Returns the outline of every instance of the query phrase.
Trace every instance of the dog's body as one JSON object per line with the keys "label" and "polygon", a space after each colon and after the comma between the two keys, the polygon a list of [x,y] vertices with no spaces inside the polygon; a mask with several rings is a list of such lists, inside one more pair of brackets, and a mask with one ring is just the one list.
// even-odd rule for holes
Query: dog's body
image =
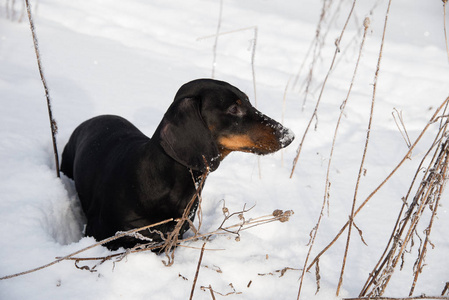
{"label": "dog's body", "polygon": [[[182,86],[151,139],[146,136],[128,121],[120,117],[108,115],[96,117],[86,121],[76,128],[65,148],[62,156],[61,171],[69,177],[74,179],[76,188],[87,219],[86,235],[94,237],[99,240],[112,236],[117,232],[145,226],[171,218],[175,219],[181,217],[188,203],[196,195],[196,186],[203,174],[216,169],[224,157],[234,150],[262,154],[272,153],[290,144],[293,139],[293,134],[277,122],[267,117],[252,107],[246,95],[236,88],[224,82],[207,79],[200,79],[188,83]],[[129,248],[144,242],[133,237],[124,237],[106,245],[112,250],[121,247]],[[173,230],[176,222],[170,222],[155,228],[165,235]],[[145,231],[140,234],[157,241],[161,240],[160,233]],[[190,215],[193,219],[196,205],[194,205]],[[181,233],[188,229],[187,223]]]}

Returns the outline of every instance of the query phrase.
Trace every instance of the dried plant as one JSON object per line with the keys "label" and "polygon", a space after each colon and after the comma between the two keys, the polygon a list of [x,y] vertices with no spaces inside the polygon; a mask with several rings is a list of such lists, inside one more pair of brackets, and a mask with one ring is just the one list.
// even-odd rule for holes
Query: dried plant
{"label": "dried plant", "polygon": [[449,48],[447,32],[446,19],[446,8],[448,0],[442,0],[443,2],[443,23],[445,39],[447,55],[448,55],[448,61],[449,59]]}
{"label": "dried plant", "polygon": [[[349,219],[348,232],[343,261],[336,293],[337,297],[339,295],[343,280],[344,271],[346,263],[350,240],[352,229],[352,225],[354,224],[355,210],[357,197],[360,181],[364,171],[364,164],[365,160],[370,137],[373,114],[376,95],[378,78],[382,57],[386,31],[391,3],[391,0],[389,1],[385,18],[384,26],[381,44],[378,59],[375,75],[373,89],[369,120],[362,159],[357,177],[357,180],[351,209],[351,213]],[[366,36],[366,31],[369,26],[369,19],[365,19],[365,34]]]}
{"label": "dried plant", "polygon": [[191,290],[190,299],[191,300],[193,299],[194,292],[196,283],[197,281],[200,268],[203,256],[206,243],[205,241],[201,249],[200,256],[198,262],[196,271],[194,279]]}
{"label": "dried plant", "polygon": [[[335,144],[338,131],[340,123],[354,83],[358,68],[361,57],[364,44],[366,38],[366,34],[369,27],[369,19],[367,18],[364,23],[364,32],[362,42],[361,44],[357,61],[354,71],[352,80],[346,97],[340,107],[340,113],[335,130],[329,158],[328,163],[326,179],[325,186],[324,198],[318,220],[314,228],[310,234],[311,238],[309,242],[309,250],[305,260],[303,271],[301,275],[300,282],[300,287],[298,293],[298,300],[300,294],[302,281],[303,281],[305,273],[304,269],[305,269],[308,263],[308,260],[314,244],[322,218],[324,215],[324,210],[328,202],[329,196],[329,191],[331,184],[329,178]],[[319,291],[319,277],[320,279],[318,263],[317,265],[316,279],[317,285]]]}
{"label": "dried plant", "polygon": [[34,24],[31,12],[31,8],[29,0],[25,0],[30,27],[33,39],[34,47],[40,75],[41,79],[44,89],[47,102],[47,106],[50,123],[51,132],[55,163],[56,174],[58,178],[60,177],[59,166],[58,149],[57,151],[56,135],[58,130],[56,121],[53,117],[51,106],[51,100],[49,91],[44,74],[39,50],[38,41]]}
{"label": "dried plant", "polygon": [[[400,162],[396,165],[387,177],[379,184],[357,208],[354,213],[354,219],[357,215],[366,205],[373,197],[391,178],[408,159],[409,159],[410,155],[420,141],[431,125],[441,119],[446,117],[444,113],[440,115],[440,113],[449,103],[449,97],[442,102],[419,135],[413,143],[407,152],[403,157]],[[309,271],[312,268],[314,264],[318,262],[321,256],[330,248],[331,248],[340,237],[349,225],[349,221],[347,221],[342,227],[335,237],[321,250],[307,267],[305,271]],[[420,170],[420,168],[417,169]]]}
{"label": "dried plant", "polygon": [[[240,240],[240,232],[256,226],[264,225],[276,221],[283,222],[287,222],[294,213],[290,210],[285,211],[279,210],[275,210],[272,214],[248,219],[244,218],[244,213],[248,212],[252,208],[233,213],[230,213],[224,205],[224,220],[218,229],[205,233],[196,232],[194,236],[188,237],[181,240],[173,235],[171,239],[167,238],[162,242],[156,243],[152,242],[145,244],[136,245],[135,247],[122,252],[100,257],[77,257],[75,256],[88,250],[105,244],[125,236],[139,237],[136,233],[156,227],[176,220],[181,227],[181,223],[188,222],[192,225],[189,219],[182,218],[177,220],[169,219],[153,224],[127,231],[118,233],[114,236],[106,239],[62,257],[57,257],[54,261],[39,267],[22,272],[2,277],[0,277],[0,280],[5,280],[35,272],[47,268],[65,260],[75,261],[75,265],[77,269],[93,271],[98,265],[113,259],[114,263],[122,260],[129,254],[159,249],[163,248],[170,262],[164,264],[168,266],[172,265],[174,260],[174,254],[167,253],[167,249],[171,249],[172,253],[176,247],[181,246],[187,242],[200,239],[207,239],[215,235],[230,234],[236,235],[236,240]],[[93,261],[98,263],[94,267],[80,266],[78,264],[83,261]],[[225,227],[225,223],[234,216],[239,216],[239,222]],[[190,211],[188,206],[185,211]]]}
{"label": "dried plant", "polygon": [[209,287],[201,286],[201,290],[205,291],[208,290],[209,290],[212,298],[213,300],[217,299],[215,298],[215,294],[217,294],[221,296],[225,296],[242,294],[242,292],[237,292],[234,287],[232,283],[230,283],[229,286],[232,290],[232,291],[225,294],[226,293],[221,293],[214,290],[213,290],[211,285],[207,286]]}
{"label": "dried plant", "polygon": [[[393,232],[385,250],[379,261],[371,273],[359,296],[367,296],[371,297],[382,296],[399,262],[403,263],[407,246],[412,248],[414,244],[413,240],[413,236],[417,234],[417,227],[426,208],[431,211],[430,221],[425,230],[425,238],[423,242],[420,238],[420,244],[418,248],[418,257],[415,262],[413,270],[413,282],[408,296],[412,296],[424,264],[428,244],[433,246],[430,240],[430,235],[440,202],[442,193],[447,181],[448,176],[449,154],[449,142],[447,138],[447,129],[448,123],[445,118],[434,142],[421,162],[410,187],[406,197],[403,199],[404,203],[401,209]],[[434,154],[428,166],[425,170],[422,180],[413,199],[409,203],[408,199],[418,175],[422,170],[422,166],[428,156],[434,150]]]}
{"label": "dried plant", "polygon": [[297,153],[293,161],[293,164],[290,176],[292,178],[303,146],[304,142],[313,120],[317,118],[317,113],[326,84],[331,72],[333,69],[336,59],[337,55],[340,51],[340,44],[344,35],[347,26],[351,17],[357,0],[354,0],[347,18],[340,35],[335,42],[335,50],[333,58],[331,64],[323,82],[317,102],[311,117],[303,135],[300,143],[297,150]]}
{"label": "dried plant", "polygon": [[448,300],[449,298],[449,297],[444,297],[432,296],[420,295],[422,296],[412,297],[401,297],[397,298],[391,297],[367,297],[347,298],[343,298],[343,300],[415,300],[419,299],[430,300]]}
{"label": "dried plant", "polygon": [[213,48],[213,54],[212,73],[211,78],[214,78],[215,74],[216,60],[217,49],[218,39],[220,31],[222,19],[223,5],[223,0],[220,0],[219,16],[218,20],[216,33]]}

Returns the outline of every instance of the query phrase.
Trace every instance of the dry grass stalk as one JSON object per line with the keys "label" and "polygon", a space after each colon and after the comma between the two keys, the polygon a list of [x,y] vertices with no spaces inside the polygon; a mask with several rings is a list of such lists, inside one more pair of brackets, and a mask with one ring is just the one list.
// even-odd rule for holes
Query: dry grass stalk
{"label": "dry grass stalk", "polygon": [[[234,30],[223,32],[219,32],[219,28],[217,28],[217,34],[213,35],[204,36],[197,38],[197,41],[211,38],[215,38],[215,42],[218,38],[220,36],[232,34],[240,32],[249,30],[253,30],[253,37],[251,47],[251,66],[253,86],[254,92],[254,98],[256,108],[257,106],[257,94],[256,89],[255,66],[255,57],[256,49],[258,34],[258,26],[250,26]],[[216,61],[216,41],[214,44],[214,60],[213,64],[215,69]],[[213,71],[212,78],[214,75],[214,69]],[[221,12],[220,13],[220,18],[221,19]],[[219,20],[219,24],[222,22]],[[221,11],[221,7],[220,10]]]}
{"label": "dry grass stalk", "polygon": [[214,78],[215,74],[216,60],[216,55],[218,40],[220,30],[221,26],[222,17],[223,5],[223,0],[220,0],[219,17],[217,27],[214,44],[213,49],[213,56],[212,73],[211,78]]}
{"label": "dry grass stalk", "polygon": [[428,296],[422,295],[421,296],[413,297],[401,297],[397,298],[391,297],[367,297],[347,298],[343,298],[343,300],[416,300],[420,299],[435,300],[449,300],[449,297],[432,296]]}
{"label": "dry grass stalk", "polygon": [[446,47],[448,58],[449,61],[449,47],[447,34],[446,17],[446,7],[448,0],[442,0],[443,2],[443,9],[444,15],[443,13],[444,21],[444,31]]}
{"label": "dry grass stalk", "polygon": [[443,297],[446,293],[447,294],[449,295],[449,282],[446,282],[446,283],[441,294]]}
{"label": "dry grass stalk", "polygon": [[[339,280],[337,287],[336,295],[338,296],[343,282],[343,277],[349,248],[350,240],[355,214],[355,209],[360,180],[364,171],[364,164],[370,136],[375,101],[377,88],[378,74],[379,76],[380,66],[382,59],[383,50],[385,39],[386,30],[388,22],[388,18],[391,5],[391,0],[389,0],[386,13],[381,43],[378,59],[375,75],[373,88],[373,92],[370,112],[369,121],[363,154],[362,159],[359,170],[351,209],[351,212],[348,223],[348,232],[344,255]],[[368,27],[365,26],[365,32]]]}
{"label": "dry grass stalk", "polygon": [[[430,126],[440,119],[439,113],[443,108],[448,105],[449,101],[449,97],[447,97],[437,109],[424,128],[406,153],[398,164],[394,168],[390,173],[368,196],[359,206],[355,212],[354,217],[358,214],[373,197],[391,178],[404,163],[405,161],[409,159],[411,153],[427,131]],[[331,242],[326,246],[318,254],[308,266],[306,270],[308,272],[311,268],[319,259],[339,238],[348,226],[350,221],[347,221],[340,230]]]}
{"label": "dry grass stalk", "polygon": [[[331,9],[334,0],[324,0],[322,7],[319,21],[316,28],[315,37],[312,41],[309,47],[301,65],[294,79],[294,82],[292,86],[292,90],[296,87],[301,74],[305,64],[309,57],[313,48],[313,55],[308,74],[302,85],[299,89],[300,94],[305,86],[304,98],[302,108],[304,110],[307,100],[308,95],[311,94],[311,86],[314,72],[316,64],[320,59],[322,50],[326,40],[328,34],[331,28],[338,16],[342,5],[344,1],[340,0],[337,8],[332,11],[332,15],[328,17],[328,13]],[[327,27],[323,34],[323,27],[325,19],[329,19]]]}
{"label": "dry grass stalk", "polygon": [[[169,219],[153,224],[121,233],[70,254],[63,257],[57,257],[54,261],[39,267],[30,270],[2,277],[0,277],[0,280],[5,280],[24,275],[44,269],[65,260],[72,260],[77,264],[82,261],[97,261],[101,264],[109,260],[116,259],[116,261],[120,261],[128,255],[132,253],[136,253],[158,249],[165,246],[166,241],[157,244],[151,243],[138,245],[133,248],[123,252],[101,257],[75,257],[75,256],[88,250],[102,245],[125,236],[133,236],[137,232],[162,225],[166,223],[174,221],[173,219]],[[256,226],[267,224],[276,221],[287,222],[293,213],[291,210],[286,211],[276,210],[273,214],[247,220],[243,219],[239,223],[224,227],[224,222],[220,227],[220,228],[214,231],[189,237],[182,240],[177,240],[177,246],[189,241],[210,237],[214,235],[227,234],[231,233],[239,236],[240,231],[246,230]],[[228,215],[240,215],[249,210],[234,213]],[[96,267],[90,268],[91,271]],[[171,257],[171,262],[173,261],[173,257]],[[80,269],[84,269],[86,268],[78,267]]]}
{"label": "dry grass stalk", "polygon": [[[128,235],[131,235],[136,232],[144,230],[164,224],[173,221],[173,219],[168,219],[163,221],[153,224],[139,228],[124,232],[96,243],[92,245],[72,253],[63,257],[55,258],[57,259],[52,262],[44,265],[33,269],[18,273],[2,277],[0,279],[1,280],[9,279],[27,274],[38,271],[51,266],[64,260],[74,260],[79,261],[83,259],[78,259],[74,258],[74,256],[93,248],[100,246],[112,241]],[[109,259],[109,257],[101,257],[103,258],[89,259],[90,260],[102,260]],[[110,257],[120,256],[119,254]],[[122,255],[125,253],[121,253]]]}
{"label": "dry grass stalk", "polygon": [[[202,202],[201,193],[202,189],[209,172],[209,167],[208,171],[203,174],[199,182],[195,193],[184,210],[182,217],[178,220],[173,231],[169,233],[167,237],[164,239],[164,243],[162,249],[166,255],[168,262],[163,262],[168,266],[172,265],[174,261],[174,253],[179,240],[180,234],[186,222],[188,223],[190,228],[195,233],[195,237],[198,233],[198,229],[196,229],[191,220],[190,215],[195,204],[198,203],[198,215],[201,216],[201,200]],[[199,217],[199,228],[201,225],[202,217]]]}
{"label": "dry grass stalk", "polygon": [[[442,135],[446,130],[447,123],[443,123],[443,118],[437,117],[435,119],[435,123],[439,118],[441,121],[440,126],[440,130],[435,139],[432,145],[428,151],[425,155],[418,167],[414,177],[411,185],[405,198],[403,199],[404,203],[401,209],[395,226],[392,232],[396,232],[399,225],[401,221],[401,216],[407,205],[406,199],[408,199],[418,175],[423,168],[423,164],[434,147],[440,147],[441,143]],[[371,273],[371,277],[375,277],[382,268],[386,261],[382,259],[389,253],[389,247],[394,239],[394,235],[392,234],[386,248],[374,270],[379,270]],[[363,294],[369,287],[369,286],[370,277],[362,290]],[[435,159],[435,154],[430,163],[431,165]],[[424,176],[427,176],[429,168]],[[446,110],[448,104],[446,101]],[[444,111],[442,115],[444,118]]]}
{"label": "dry grass stalk", "polygon": [[214,294],[214,290],[212,288],[210,284],[208,287],[201,286],[201,290],[205,291],[207,289],[209,290],[212,298],[212,300],[215,300],[216,299]]}
{"label": "dry grass stalk", "polygon": [[336,59],[337,55],[340,51],[340,44],[344,35],[347,26],[351,17],[357,0],[354,0],[347,18],[343,28],[339,36],[335,42],[336,47],[332,61],[328,71],[323,82],[317,102],[311,117],[305,131],[303,135],[299,146],[297,150],[297,153],[294,159],[291,173],[289,178],[292,178],[297,163],[306,137],[312,123],[317,117],[318,108],[320,104],[324,89],[325,89],[327,81],[334,66]]}
{"label": "dry grass stalk", "polygon": [[[304,109],[310,89],[313,77],[313,73],[315,69],[315,66],[320,57],[322,48],[324,44],[325,38],[326,35],[321,33],[323,24],[333,0],[324,0],[323,5],[321,10],[320,19],[317,25],[317,27],[314,40],[311,43],[304,59],[296,76],[293,84],[293,88],[297,87],[296,86],[303,68],[313,48],[313,55],[308,74],[304,82],[305,86],[304,98],[302,107]],[[301,92],[302,88],[301,86],[300,90]]]}
{"label": "dry grass stalk", "polygon": [[[427,250],[427,246],[430,242],[429,238],[435,216],[438,208],[441,195],[447,181],[449,158],[449,143],[446,137],[444,143],[442,138],[446,136],[448,123],[446,121],[441,128],[434,143],[429,150],[428,154],[435,148],[435,152],[424,175],[420,185],[411,204],[406,203],[412,186],[406,197],[391,238],[386,250],[368,279],[360,295],[363,296],[381,296],[384,292],[399,261],[403,259],[406,248],[410,243],[413,248],[413,236],[417,231],[417,226],[426,207],[430,208],[432,213],[429,224],[425,230],[426,238],[424,242],[419,247],[418,252],[419,254],[414,267],[414,279],[408,296],[412,296],[419,276],[422,270],[423,264]],[[421,166],[427,156],[425,156],[417,173],[421,171]],[[412,183],[414,186],[415,178]],[[407,210],[403,213],[406,206]]]}
{"label": "dry grass stalk", "polygon": [[[350,217],[349,218],[349,226],[347,240],[340,274],[339,281],[337,287],[336,295],[338,296],[343,282],[343,278],[346,262],[349,246],[352,229],[352,226],[354,222],[354,215],[357,197],[360,180],[363,174],[365,160],[370,136],[372,120],[373,116],[375,100],[375,91],[373,93],[370,114],[364,150],[363,152],[362,159],[359,169],[353,200]],[[351,90],[356,73],[361,54],[362,47],[365,40],[367,31],[369,27],[370,21],[367,17],[364,22],[364,34],[360,51],[353,79],[350,89],[348,93],[348,97]],[[381,55],[379,55],[378,69],[379,68]],[[373,89],[376,90],[376,84]],[[347,97],[345,101],[347,101]]]}
{"label": "dry grass stalk", "polygon": [[[258,103],[257,98],[256,80],[255,69],[255,59],[256,49],[258,34],[258,26],[253,26],[247,27],[220,33],[221,21],[222,18],[223,0],[220,0],[220,8],[219,19],[217,27],[217,31],[215,35],[204,36],[197,38],[197,41],[214,37],[215,39],[213,50],[213,61],[212,78],[214,78],[215,72],[216,61],[217,45],[219,36],[226,35],[248,30],[253,30],[254,34],[253,38],[251,42],[251,67],[253,87],[254,97],[254,104],[256,108]],[[258,166],[258,172],[259,180],[262,176],[261,171],[260,157],[257,158]]]}
{"label": "dry grass stalk", "polygon": [[57,124],[52,114],[51,104],[51,100],[49,91],[43,71],[40,55],[37,37],[33,20],[31,12],[31,8],[29,0],[25,0],[30,27],[33,39],[34,47],[40,75],[46,96],[48,113],[49,116],[53,147],[55,163],[56,174],[58,178],[60,177],[59,166],[58,150],[57,149],[56,136],[58,128],[57,129]]}
{"label": "dry grass stalk", "polygon": [[[392,113],[392,115],[396,125],[402,136],[407,145],[408,149],[409,147],[410,149],[411,143],[403,118],[402,113],[402,111],[399,112],[395,107],[394,110]],[[394,112],[396,112],[397,116],[396,118],[396,116]],[[397,118],[398,120],[399,118],[399,124],[398,122]]]}
{"label": "dry grass stalk", "polygon": [[[303,273],[300,279],[300,285],[303,280],[304,276],[304,270],[308,264],[308,260],[314,244],[322,218],[324,215],[324,210],[329,199],[329,191],[331,184],[329,178],[333,155],[334,150],[339,127],[347,103],[352,90],[353,85],[355,80],[365,41],[367,32],[369,27],[369,19],[367,18],[364,23],[364,32],[362,40],[360,47],[358,56],[351,83],[346,97],[340,107],[340,114],[336,126],[333,138],[330,155],[329,155],[326,178],[325,186],[324,197],[321,209],[316,226],[314,228],[310,234],[311,238],[309,242],[309,250],[304,264]],[[317,290],[319,290],[319,277],[320,279],[318,263],[316,269],[317,286]]]}
{"label": "dry grass stalk", "polygon": [[[335,42],[336,48],[332,62],[328,72],[324,81],[322,87],[314,112],[309,122],[305,132],[303,136],[298,149],[297,154],[294,160],[292,170],[290,176],[292,178],[304,141],[313,119],[317,112],[320,101],[322,95],[328,78],[335,62],[336,57],[339,52],[339,45],[342,39],[347,25],[350,19],[353,12],[355,6],[356,0],[354,0],[348,16],[346,20],[345,24],[339,37]],[[327,201],[329,182],[327,177],[326,185],[325,190],[325,199],[316,225],[310,234],[309,247],[304,264],[300,278],[299,286],[298,290],[297,299],[299,300],[300,296],[306,268],[314,243],[321,221],[323,215],[324,208]],[[336,130],[338,130],[338,121]],[[335,141],[335,134],[334,136],[334,143]],[[318,279],[316,283],[319,283]],[[357,62],[356,71],[358,64]],[[342,111],[340,117],[341,119]],[[329,167],[328,172],[329,174]]]}
{"label": "dry grass stalk", "polygon": [[[426,198],[426,205],[429,206],[432,211],[430,222],[425,231],[426,238],[425,239],[424,244],[422,244],[419,250],[420,254],[414,268],[414,278],[410,292],[408,296],[412,296],[418,279],[419,274],[422,272],[423,265],[427,251],[427,245],[430,244],[433,249],[434,245],[430,241],[430,235],[437,212],[443,191],[448,179],[448,164],[449,166],[448,156],[449,148],[447,139],[441,147],[441,151],[437,159],[438,163],[442,160],[442,164],[440,170],[440,174],[437,174],[437,178],[435,178],[436,185],[434,190]],[[445,125],[444,134],[446,133],[447,122]]]}
{"label": "dry grass stalk", "polygon": [[268,276],[266,275],[274,276],[276,272],[277,273],[280,274],[279,277],[283,277],[287,271],[291,270],[294,271],[298,271],[300,270],[295,268],[289,267],[285,267],[285,268],[273,271],[274,272],[264,273],[258,273],[258,276]]}
{"label": "dry grass stalk", "polygon": [[188,299],[192,300],[193,298],[194,292],[200,269],[203,256],[206,243],[205,241],[201,249],[200,256],[198,262],[196,271],[194,279],[191,290],[190,298]]}
{"label": "dry grass stalk", "polygon": [[[396,223],[393,230],[393,233],[396,232],[399,225],[401,221],[401,216],[407,205],[406,199],[408,199],[418,175],[423,168],[423,164],[433,148],[435,147],[439,148],[441,144],[442,132],[446,131],[441,129],[443,128],[443,124],[440,124],[440,131],[436,137],[434,142],[432,146],[428,151],[422,160],[418,167],[409,189],[405,198],[403,199],[404,203],[401,209]],[[391,244],[394,239],[394,234],[392,234],[389,241],[388,240],[387,246],[378,263],[375,267],[373,272],[371,273],[371,277],[376,277],[385,264],[386,261],[382,259],[384,259],[386,255],[390,253],[389,248]],[[368,278],[367,282],[362,290],[361,294],[366,292],[369,287],[370,282],[371,278]],[[435,155],[432,159],[431,164],[435,161]],[[437,118],[434,120],[436,121],[439,119]],[[448,104],[446,101],[446,107]],[[448,125],[444,125],[445,128]],[[427,176],[427,173],[423,176]]]}
{"label": "dry grass stalk", "polygon": [[232,283],[229,284],[229,285],[232,290],[232,292],[229,292],[225,294],[223,293],[218,292],[212,289],[212,288],[210,284],[208,287],[203,286],[199,287],[204,291],[209,290],[212,298],[213,300],[217,299],[215,297],[215,293],[221,296],[226,297],[224,296],[235,295],[233,294],[238,295],[243,293],[241,292],[237,292],[234,287]]}

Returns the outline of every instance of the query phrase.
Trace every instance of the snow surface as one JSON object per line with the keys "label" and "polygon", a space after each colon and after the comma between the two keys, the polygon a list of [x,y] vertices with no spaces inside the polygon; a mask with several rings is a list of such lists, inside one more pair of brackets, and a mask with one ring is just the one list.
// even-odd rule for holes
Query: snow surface
{"label": "snow surface", "polygon": [[[308,249],[309,234],[316,224],[323,200],[326,170],[336,122],[349,87],[359,48],[363,18],[370,16],[371,23],[357,76],[339,131],[330,174],[330,204],[322,223],[312,253],[312,258],[335,236],[349,215],[366,135],[375,73],[387,2],[359,1],[342,43],[337,65],[330,77],[318,110],[318,116],[306,138],[294,176],[289,179],[293,159],[315,105],[321,83],[329,68],[335,48],[334,42],[340,33],[352,1],[344,1],[334,22],[324,24],[329,30],[320,60],[316,64],[312,91],[303,107],[304,94],[296,87],[287,89],[283,114],[285,86],[297,73],[314,38],[322,1],[224,0],[220,32],[251,28],[218,37],[215,77],[229,82],[247,93],[254,103],[251,58],[255,25],[258,30],[255,58],[255,68],[258,108],[272,118],[283,121],[296,135],[294,143],[282,152],[260,158],[260,179],[258,157],[242,153],[232,153],[209,178],[203,193],[203,232],[213,231],[221,224],[223,203],[232,213],[256,205],[245,215],[247,219],[269,214],[276,209],[295,211],[289,222],[267,224],[242,232],[238,243],[233,235],[214,236],[207,244],[203,258],[193,299],[212,299],[209,291],[200,288],[211,286],[216,293],[229,294],[225,299],[297,299],[299,270],[289,270],[281,277],[277,270],[302,268]],[[216,34],[220,1],[192,0],[65,1],[39,0],[33,8],[43,65],[53,102],[53,112],[58,124],[58,145],[60,153],[74,128],[82,121],[96,115],[109,113],[122,115],[151,136],[178,89],[184,82],[212,75],[214,38],[202,38]],[[46,105],[28,22],[17,22],[23,9],[21,1],[0,1],[0,277],[34,268],[93,244],[93,238],[82,237],[83,218],[72,182],[66,178],[56,179]],[[449,94],[449,67],[443,34],[443,7],[441,1],[393,0],[391,8],[379,78],[369,148],[357,200],[362,202],[392,170],[408,150],[391,116],[395,108],[402,113],[410,139],[415,140],[435,110]],[[0,299],[189,299],[203,241],[194,241],[176,250],[174,265],[164,267],[165,256],[152,253],[132,254],[120,262],[107,261],[96,267],[96,272],[77,269],[72,261],[64,261],[40,271],[0,282]],[[412,157],[376,195],[355,219],[368,247],[353,233],[340,297],[356,297],[383,251],[418,164],[438,129],[434,124],[413,152]],[[429,249],[425,265],[414,294],[439,295],[449,278],[448,202],[445,192],[432,233],[433,249]],[[314,272],[306,274],[301,299],[334,299],[346,238],[346,233],[320,260],[321,288],[317,295]],[[406,255],[403,271],[396,270],[385,295],[408,296],[417,246]],[[105,247],[97,247],[79,256],[93,257],[111,254]],[[308,59],[298,81],[304,82],[310,63]],[[11,15],[11,3],[15,4],[15,16]]]}

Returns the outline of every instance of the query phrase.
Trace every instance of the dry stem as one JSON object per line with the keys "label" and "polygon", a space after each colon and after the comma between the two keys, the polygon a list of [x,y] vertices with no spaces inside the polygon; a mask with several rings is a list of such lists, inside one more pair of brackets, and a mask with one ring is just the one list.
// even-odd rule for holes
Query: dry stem
{"label": "dry stem", "polygon": [[216,58],[216,53],[218,41],[219,34],[221,26],[222,17],[223,5],[223,0],[220,0],[219,17],[217,27],[214,44],[213,49],[213,58],[212,73],[211,78],[214,78],[215,74]]}
{"label": "dry stem", "polygon": [[[381,296],[385,290],[400,259],[403,259],[403,255],[410,241],[413,247],[413,238],[425,207],[430,207],[432,214],[429,225],[426,230],[426,240],[419,248],[419,255],[414,267],[414,278],[410,292],[410,297],[412,295],[425,258],[429,237],[438,206],[441,195],[447,179],[447,170],[449,146],[447,140],[443,143],[441,139],[437,138],[428,153],[437,145],[436,151],[424,175],[423,179],[411,204],[407,204],[408,194],[398,218],[399,221],[406,204],[408,208],[402,220],[398,222],[388,244],[389,251],[385,251],[375,269],[371,274],[361,293],[361,296]],[[447,126],[446,122],[438,134],[439,137],[445,136]],[[410,223],[408,230],[405,227]],[[419,167],[417,174],[421,169]],[[371,288],[370,292],[367,291]]]}
{"label": "dry stem", "polygon": [[[88,250],[107,243],[125,236],[131,235],[137,232],[161,225],[175,220],[171,219],[167,219],[167,220],[146,226],[121,233],[70,254],[62,257],[58,257],[53,261],[37,268],[14,274],[2,277],[0,277],[0,280],[4,280],[24,275],[44,269],[64,260],[72,260],[76,262],[85,261],[100,261],[100,263],[117,257],[119,261],[123,259],[128,254],[154,250],[163,247],[165,242],[157,244],[145,244],[137,246],[124,252],[109,255],[102,257],[90,257],[84,258],[76,257],[74,256]],[[261,225],[276,221],[284,222],[288,221],[293,212],[289,210],[285,211],[275,210],[274,214],[248,220],[225,227],[222,226],[218,229],[214,231],[189,237],[182,240],[177,240],[177,245],[190,241],[221,234],[230,233],[238,235],[240,231],[246,230],[252,227]],[[232,215],[245,213],[243,211],[232,214]],[[237,227],[239,231],[231,231]],[[180,221],[180,219],[174,221]]]}
{"label": "dry stem", "polygon": [[[367,18],[364,23],[364,31],[363,38],[361,43],[358,57],[354,71],[351,83],[348,91],[347,96],[340,107],[340,113],[335,130],[329,158],[326,177],[324,197],[323,203],[321,209],[316,226],[311,233],[311,238],[309,242],[309,249],[304,265],[303,272],[300,279],[300,284],[302,283],[304,276],[304,270],[308,263],[308,259],[312,250],[321,221],[324,214],[324,210],[329,198],[329,194],[330,182],[329,177],[332,161],[335,144],[338,131],[341,120],[353,86],[357,72],[364,44],[366,37],[367,31],[369,27],[369,19]],[[319,278],[319,268],[317,267],[316,277]],[[317,284],[319,284],[319,280],[317,280]]]}
{"label": "dry stem", "polygon": [[[201,177],[199,182],[195,193],[184,210],[182,217],[177,222],[173,231],[169,233],[165,240],[162,248],[164,251],[168,259],[167,263],[163,262],[168,266],[172,265],[174,261],[174,254],[180,235],[180,233],[185,223],[188,222],[189,226],[194,232],[196,237],[198,231],[195,227],[190,219],[190,214],[194,205],[197,200],[199,208],[201,205],[201,192],[204,184],[209,172],[209,167],[208,170]],[[199,227],[202,225],[200,223]],[[198,213],[200,214],[200,210]]]}
{"label": "dry stem", "polygon": [[[372,198],[391,178],[409,157],[412,151],[424,135],[424,134],[433,123],[439,119],[438,115],[442,108],[449,103],[449,96],[443,102],[436,110],[434,114],[419,135],[401,160],[385,179],[377,186],[359,206],[355,212],[354,218]],[[309,265],[305,271],[309,271],[310,269],[327,250],[338,240],[341,235],[345,230],[349,224],[348,220],[342,227],[339,232],[334,238],[314,259]]]}
{"label": "dry stem", "polygon": [[343,278],[349,246],[352,229],[353,222],[355,215],[355,209],[356,203],[360,180],[362,176],[363,172],[367,149],[368,147],[371,129],[374,107],[376,95],[378,78],[383,51],[386,30],[391,2],[390,0],[388,4],[387,10],[385,18],[384,26],[381,44],[374,81],[373,92],[369,121],[365,143],[365,145],[359,170],[355,189],[351,212],[349,219],[349,225],[347,238],[341,271],[336,293],[337,297],[338,296],[343,282]]}
{"label": "dry stem", "polygon": [[205,241],[201,249],[200,256],[198,262],[196,271],[194,279],[191,290],[190,299],[191,300],[193,299],[193,296],[196,284],[198,277],[201,264],[203,256],[206,243]]}
{"label": "dry stem", "polygon": [[424,296],[410,297],[402,297],[398,298],[388,297],[367,297],[347,298],[343,298],[343,300],[415,300],[419,299],[438,300],[449,300],[449,297],[439,296],[426,296],[422,295]]}
{"label": "dry stem", "polygon": [[[291,173],[290,178],[292,178],[295,168],[296,164],[298,160],[301,149],[307,133],[314,117],[316,115],[317,111],[323,91],[329,75],[332,69],[337,55],[339,51],[339,45],[341,41],[347,25],[354,9],[355,4],[357,0],[354,0],[353,4],[339,38],[336,42],[336,48],[332,62],[323,84],[320,95],[317,102],[314,112],[309,122],[298,149],[297,154],[294,160],[293,167]],[[319,216],[317,224],[314,228],[311,233],[311,238],[309,241],[310,246],[306,257],[300,278],[299,286],[298,290],[297,299],[299,300],[301,292],[303,281],[305,274],[305,270],[308,263],[308,260],[312,250],[313,246],[323,214],[324,207],[327,200],[328,188],[329,183],[327,180],[325,190],[325,199],[323,203],[322,209]],[[339,121],[337,124],[337,129],[338,127]],[[334,143],[335,141],[335,135],[334,137]]]}
{"label": "dry stem", "polygon": [[[72,253],[63,257],[58,258],[52,262],[42,266],[26,271],[6,276],[0,278],[0,280],[4,280],[24,275],[44,269],[62,261],[72,259],[76,255],[98,246],[102,245],[122,237],[130,235],[134,233],[167,223],[174,220],[172,219],[168,219],[163,221],[128,231],[122,233],[109,238],[103,240],[92,245]],[[101,260],[105,258],[104,257],[99,259]],[[120,254],[114,255],[114,256],[118,256]],[[79,258],[75,260],[80,260]]]}
{"label": "dry stem", "polygon": [[335,63],[337,55],[340,51],[340,44],[344,34],[347,26],[351,17],[357,0],[354,0],[344,26],[339,37],[335,42],[336,47],[332,61],[327,74],[322,85],[320,93],[314,110],[305,131],[303,135],[295,157],[293,163],[292,172],[291,170],[290,178],[292,178],[297,163],[306,137],[312,123],[315,118],[317,118],[318,107],[319,107],[324,90],[328,79]]}
{"label": "dry stem", "polygon": [[446,7],[448,0],[443,0],[443,6],[444,16],[443,14],[444,20],[444,33],[445,37],[446,47],[448,58],[449,61],[449,47],[447,34],[446,17]]}
{"label": "dry stem", "polygon": [[[402,136],[408,148],[410,148],[411,142],[403,119],[402,112],[401,110],[400,112],[395,108],[394,107],[394,112],[392,112],[392,115],[396,125]],[[397,116],[397,118],[395,114],[393,113],[396,112]],[[399,119],[399,124],[397,120],[397,119]]]}
{"label": "dry stem", "polygon": [[58,178],[60,177],[59,166],[59,162],[57,146],[56,140],[57,128],[57,124],[52,114],[51,104],[51,100],[49,92],[43,71],[40,55],[37,37],[31,12],[31,8],[29,2],[29,0],[25,0],[30,27],[32,34],[35,52],[38,65],[39,72],[46,96],[49,119],[50,123],[54,156],[55,162],[56,174]]}

